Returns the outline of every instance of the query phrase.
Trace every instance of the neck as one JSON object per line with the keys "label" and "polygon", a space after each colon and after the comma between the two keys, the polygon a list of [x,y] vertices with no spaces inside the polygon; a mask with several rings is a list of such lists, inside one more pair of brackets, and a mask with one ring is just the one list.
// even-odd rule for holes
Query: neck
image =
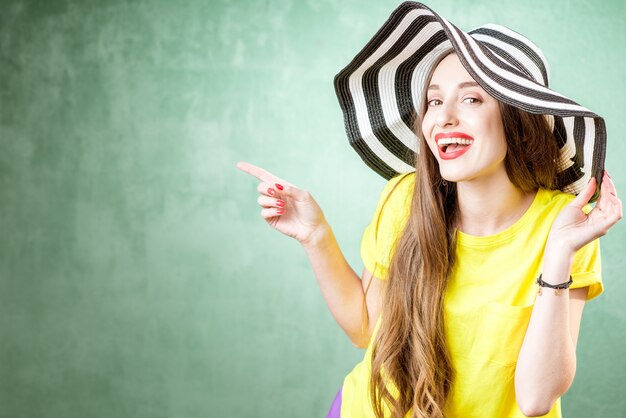
{"label": "neck", "polygon": [[533,202],[536,192],[530,192],[526,193],[512,184],[507,175],[503,175],[477,179],[457,183],[458,212],[457,227],[460,231],[471,235],[480,236],[494,235],[506,229],[520,219]]}

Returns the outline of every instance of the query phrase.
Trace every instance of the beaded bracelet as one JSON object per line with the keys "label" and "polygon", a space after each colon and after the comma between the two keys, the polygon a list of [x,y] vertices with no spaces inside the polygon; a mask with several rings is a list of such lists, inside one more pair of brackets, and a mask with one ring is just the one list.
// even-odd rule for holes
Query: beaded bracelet
{"label": "beaded bracelet", "polygon": [[573,284],[573,280],[570,274],[570,277],[568,281],[563,283],[554,285],[547,283],[542,280],[542,275],[541,273],[539,277],[538,277],[536,282],[539,286],[538,293],[541,297],[542,293],[542,287],[546,287],[554,289],[555,293],[555,295],[559,296],[561,288],[562,289],[567,289]]}

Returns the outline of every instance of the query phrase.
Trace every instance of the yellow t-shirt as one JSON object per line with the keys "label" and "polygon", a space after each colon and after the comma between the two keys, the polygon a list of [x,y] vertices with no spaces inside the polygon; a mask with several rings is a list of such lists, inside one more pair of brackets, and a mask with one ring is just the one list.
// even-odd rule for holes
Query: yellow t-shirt
{"label": "yellow t-shirt", "polygon": [[[529,321],[537,290],[535,281],[542,269],[543,248],[553,221],[563,208],[573,200],[574,196],[563,192],[540,189],[528,210],[516,223],[500,233],[489,236],[473,236],[457,231],[456,261],[444,299],[446,330],[455,377],[450,396],[444,410],[446,418],[524,417],[516,404],[514,388],[514,373],[517,359]],[[391,250],[408,217],[415,178],[415,173],[392,178],[383,191],[371,224],[365,230],[361,244],[361,254],[365,267],[377,277],[386,280]],[[343,381],[341,418],[374,417],[369,399],[369,384],[372,343],[380,325],[380,317],[364,358]],[[602,293],[599,239],[576,252],[571,274],[574,282],[571,288],[589,287],[587,301]],[[560,399],[545,417],[561,417]],[[382,204],[397,184],[386,205]]]}

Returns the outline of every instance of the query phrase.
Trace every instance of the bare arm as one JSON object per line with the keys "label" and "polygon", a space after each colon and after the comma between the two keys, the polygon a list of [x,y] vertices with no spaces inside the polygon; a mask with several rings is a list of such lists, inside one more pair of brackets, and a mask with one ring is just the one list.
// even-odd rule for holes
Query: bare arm
{"label": "bare arm", "polygon": [[366,348],[373,333],[377,320],[380,315],[382,307],[383,290],[385,282],[364,268],[362,276],[362,283],[364,292],[366,292],[368,320],[367,340],[365,345],[361,348]]}
{"label": "bare arm", "polygon": [[378,294],[379,280],[374,280],[367,294],[367,304],[364,304],[364,287],[370,283],[372,275],[364,271],[362,281],[345,260],[331,228],[311,194],[261,168],[245,162],[238,162],[237,167],[241,170],[258,178],[261,182],[256,189],[260,194],[257,201],[262,208],[261,214],[269,226],[301,243],[306,252],[323,296],[334,318],[356,347],[366,347],[376,320],[368,321],[368,318],[377,318],[379,309]]}
{"label": "bare arm", "polygon": [[[543,289],[541,296],[537,296],[530,321],[518,359],[515,375],[515,386],[517,402],[525,416],[542,416],[548,413],[557,399],[568,390],[574,379],[576,368],[576,349],[581,319],[588,288],[561,290],[558,296],[552,289]],[[571,266],[560,266],[556,263],[547,262],[544,266],[543,280],[553,283],[567,282]],[[550,259],[552,253],[546,252],[545,260]]]}
{"label": "bare arm", "polygon": [[[330,226],[326,224],[310,241],[303,242],[303,246],[306,252],[323,296],[331,313],[337,322],[346,333],[356,347],[363,348],[367,347],[377,318],[380,311],[380,281],[365,269],[361,280],[345,260]],[[366,288],[367,292],[366,310],[364,308],[364,297]],[[367,287],[371,281],[369,289]]]}
{"label": "bare arm", "polygon": [[[587,294],[588,288],[562,290],[558,296],[552,289],[546,288],[537,296],[527,331],[520,352],[515,373],[515,388],[517,404],[526,416],[541,416],[549,412],[556,400],[568,390],[574,378],[576,369],[576,346],[583,309]],[[583,209],[594,193],[597,184],[593,178],[586,187],[559,215],[553,223],[545,250],[542,278],[545,282],[552,284],[565,283],[569,277],[575,253],[584,246],[603,235],[622,217],[622,205],[616,194],[615,188],[610,178],[605,173],[601,187],[600,197],[594,209],[585,215]]]}

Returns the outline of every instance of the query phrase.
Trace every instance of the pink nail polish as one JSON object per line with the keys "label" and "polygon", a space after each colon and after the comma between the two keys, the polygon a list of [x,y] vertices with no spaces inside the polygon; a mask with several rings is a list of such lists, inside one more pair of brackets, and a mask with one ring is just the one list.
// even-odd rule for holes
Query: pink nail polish
{"label": "pink nail polish", "polygon": [[278,209],[277,212],[277,214],[281,215],[284,214],[285,210],[284,212],[284,209]]}
{"label": "pink nail polish", "polygon": [[286,204],[285,203],[284,201],[279,199],[276,204],[278,205],[276,206],[282,207]]}
{"label": "pink nail polish", "polygon": [[268,194],[271,194],[269,195],[274,196],[276,192],[275,191],[274,189],[270,188],[268,190]]}
{"label": "pink nail polish", "polygon": [[277,189],[279,190],[283,190],[283,186],[277,183],[275,184]]}

